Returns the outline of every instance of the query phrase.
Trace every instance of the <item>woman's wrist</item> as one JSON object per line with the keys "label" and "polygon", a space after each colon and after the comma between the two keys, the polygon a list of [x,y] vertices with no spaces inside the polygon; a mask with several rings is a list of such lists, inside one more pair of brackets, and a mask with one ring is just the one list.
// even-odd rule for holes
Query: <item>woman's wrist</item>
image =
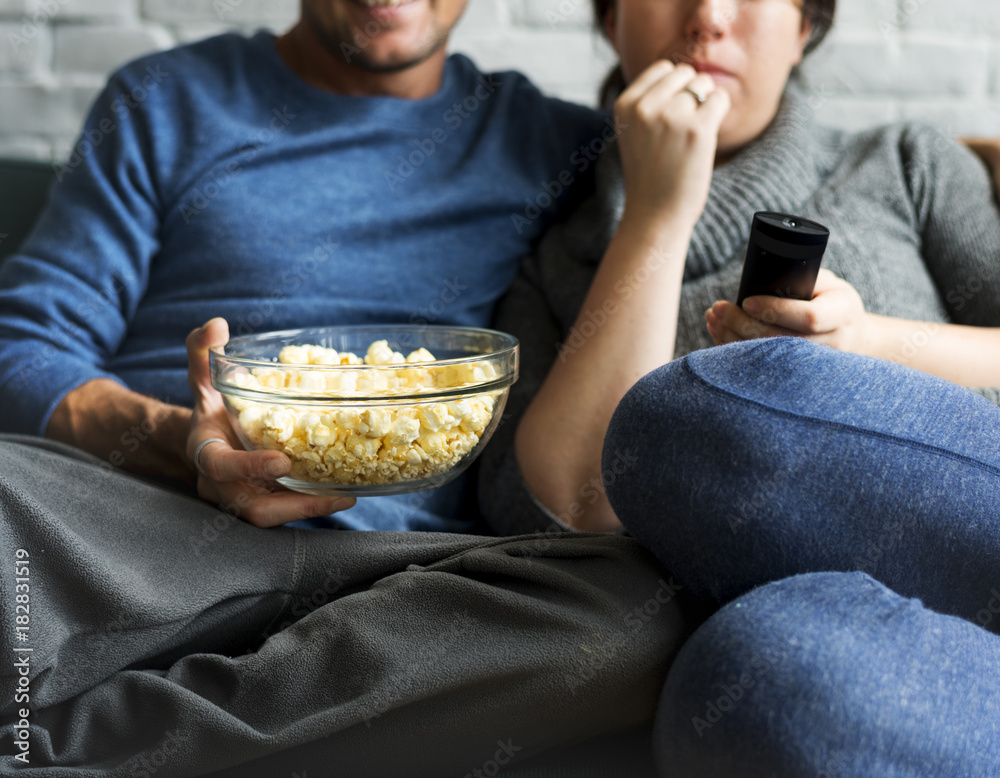
{"label": "woman's wrist", "polygon": [[650,211],[637,206],[630,207],[626,206],[615,237],[621,242],[627,242],[630,246],[644,248],[649,251],[679,255],[679,261],[683,262],[686,258],[687,251],[694,229],[695,222],[681,215]]}

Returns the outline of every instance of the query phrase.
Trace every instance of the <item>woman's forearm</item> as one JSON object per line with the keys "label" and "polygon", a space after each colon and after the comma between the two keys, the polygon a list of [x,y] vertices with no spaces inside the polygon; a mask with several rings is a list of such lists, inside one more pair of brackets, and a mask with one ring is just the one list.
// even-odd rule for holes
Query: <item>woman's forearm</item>
{"label": "woman's forearm", "polygon": [[961,141],[966,145],[984,161],[988,165],[992,172],[998,198],[1000,198],[1000,139],[994,138],[989,139],[983,138],[965,138]]}
{"label": "woman's forearm", "polygon": [[192,482],[194,478],[193,469],[185,451],[192,416],[189,409],[167,404],[134,392],[109,379],[95,379],[68,393],[52,414],[46,430],[46,437],[75,446],[107,461],[114,466],[139,473]]}
{"label": "woman's forearm", "polygon": [[1000,328],[993,328],[913,321],[869,314],[873,335],[872,355],[908,366],[970,388],[1000,387]]}
{"label": "woman's forearm", "polygon": [[[620,526],[604,494],[601,479],[601,454],[604,436],[614,410],[628,389],[642,376],[673,358],[683,271],[691,227],[682,220],[654,225],[643,219],[630,220],[627,213],[615,238],[610,244],[575,323],[551,371],[519,425],[515,445],[519,465],[530,491],[550,510],[572,527],[588,531],[612,531]],[[622,452],[622,466],[627,466],[629,452]]]}

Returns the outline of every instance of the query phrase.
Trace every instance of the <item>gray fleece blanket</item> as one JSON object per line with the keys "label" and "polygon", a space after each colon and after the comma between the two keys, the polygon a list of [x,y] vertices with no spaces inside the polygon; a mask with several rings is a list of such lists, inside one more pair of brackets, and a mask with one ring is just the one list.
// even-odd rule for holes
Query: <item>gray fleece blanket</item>
{"label": "gray fleece blanket", "polygon": [[668,576],[629,538],[577,535],[494,538],[408,533],[363,533],[253,528],[201,502],[118,472],[73,449],[33,438],[0,437],[0,676],[0,772],[5,775],[96,777],[185,776],[459,776],[487,772],[550,747],[636,726],[651,718],[669,662],[692,626]]}

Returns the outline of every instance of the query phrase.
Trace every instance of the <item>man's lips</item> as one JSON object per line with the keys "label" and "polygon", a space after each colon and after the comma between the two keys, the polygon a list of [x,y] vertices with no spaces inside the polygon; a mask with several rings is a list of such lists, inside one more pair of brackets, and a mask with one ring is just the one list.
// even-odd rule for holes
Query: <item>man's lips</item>
{"label": "man's lips", "polygon": [[355,3],[367,11],[371,16],[380,21],[389,22],[402,18],[415,10],[417,6],[421,4],[421,0],[354,0]]}

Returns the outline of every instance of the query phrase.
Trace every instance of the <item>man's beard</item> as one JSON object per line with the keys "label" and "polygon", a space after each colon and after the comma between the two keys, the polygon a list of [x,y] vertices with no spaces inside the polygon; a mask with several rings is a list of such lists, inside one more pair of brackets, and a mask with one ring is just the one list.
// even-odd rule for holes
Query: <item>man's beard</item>
{"label": "man's beard", "polygon": [[[435,29],[431,40],[425,49],[407,60],[387,63],[373,61],[366,55],[367,47],[359,45],[354,39],[354,30],[338,30],[332,31],[325,29],[322,23],[307,0],[303,0],[301,4],[303,19],[324,48],[333,56],[370,73],[393,73],[402,71],[424,62],[447,44],[448,32]],[[370,38],[365,31],[359,31]]]}

